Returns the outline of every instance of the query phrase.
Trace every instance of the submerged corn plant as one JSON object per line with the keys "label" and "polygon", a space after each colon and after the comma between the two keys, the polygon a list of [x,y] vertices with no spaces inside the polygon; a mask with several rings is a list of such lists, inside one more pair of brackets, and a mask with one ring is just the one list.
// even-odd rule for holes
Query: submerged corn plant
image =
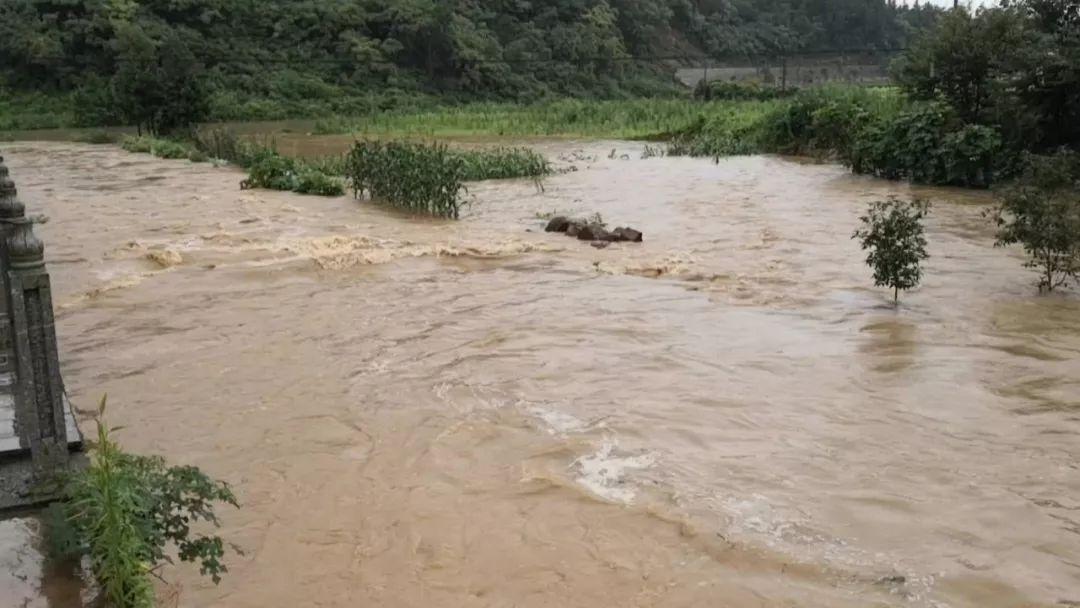
{"label": "submerged corn plant", "polygon": [[180,560],[199,563],[201,573],[210,576],[216,584],[227,570],[221,560],[224,555],[224,543],[220,537],[196,535],[191,527],[199,522],[218,523],[214,510],[215,502],[237,506],[236,498],[227,484],[209,478],[197,468],[189,466],[167,466],[163,458],[138,456],[124,452],[111,438],[112,431],[103,421],[106,401],[103,397],[96,416],[97,438],[93,445],[90,466],[66,479],[67,502],[53,504],[47,514],[50,545],[55,558],[89,557],[90,565],[107,605],[119,608],[145,608],[154,605],[154,590],[150,579],[162,565],[172,561],[165,548],[173,545]]}
{"label": "submerged corn plant", "polygon": [[465,163],[465,181],[480,181],[492,179],[504,179],[524,177],[540,178],[551,173],[551,166],[544,156],[527,148],[517,147],[499,147],[491,149],[471,150],[458,151]]}
{"label": "submerged corn plant", "polygon": [[360,141],[355,144],[348,158],[348,175],[356,198],[367,196],[406,211],[458,219],[465,189],[466,165],[462,156],[451,152],[445,144],[424,144],[405,142]]}
{"label": "submerged corn plant", "polygon": [[346,173],[357,198],[368,197],[410,212],[457,219],[467,190],[463,182],[524,177],[540,178],[551,173],[551,166],[543,156],[526,148],[500,148],[480,150],[454,150],[444,144],[366,140],[355,143],[346,161]]}

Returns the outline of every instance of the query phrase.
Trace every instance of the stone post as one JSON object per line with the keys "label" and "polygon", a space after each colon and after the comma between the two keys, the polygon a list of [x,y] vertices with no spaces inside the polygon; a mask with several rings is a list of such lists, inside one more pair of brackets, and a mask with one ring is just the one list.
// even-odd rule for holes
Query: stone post
{"label": "stone post", "polygon": [[63,384],[60,375],[49,278],[44,262],[44,244],[34,233],[32,220],[28,219],[4,168],[0,172],[0,223],[3,227],[3,240],[0,263],[7,292],[6,303],[7,323],[0,323],[0,332],[7,331],[15,355],[13,367],[16,418],[20,440],[30,450],[35,469],[39,471],[51,470],[66,464],[68,457],[68,444],[64,414]]}

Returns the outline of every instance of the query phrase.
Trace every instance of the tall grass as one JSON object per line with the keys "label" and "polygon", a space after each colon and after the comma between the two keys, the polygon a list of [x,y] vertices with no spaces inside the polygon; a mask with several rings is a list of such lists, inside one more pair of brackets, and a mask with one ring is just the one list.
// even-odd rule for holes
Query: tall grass
{"label": "tall grass", "polygon": [[750,107],[756,102],[742,101],[699,102],[688,99],[636,99],[617,101],[599,101],[567,100],[527,105],[504,103],[475,103],[429,110],[388,111],[349,119],[339,117],[317,121],[315,133],[354,133],[362,135],[485,136],[570,136],[633,139],[655,138],[684,129],[700,116],[712,114],[720,110]]}
{"label": "tall grass", "polygon": [[461,157],[464,162],[464,171],[463,180],[468,181],[476,181],[530,177],[538,178],[551,174],[551,165],[544,156],[530,149],[521,147],[498,147],[489,149],[450,151]]}

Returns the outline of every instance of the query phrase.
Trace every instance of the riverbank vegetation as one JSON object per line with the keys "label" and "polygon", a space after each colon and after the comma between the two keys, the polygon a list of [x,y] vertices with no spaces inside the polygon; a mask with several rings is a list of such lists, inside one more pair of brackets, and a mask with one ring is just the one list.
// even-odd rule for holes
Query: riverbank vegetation
{"label": "riverbank vegetation", "polygon": [[1061,153],[1051,157],[1029,156],[1025,158],[1021,177],[1004,191],[1000,206],[991,214],[998,227],[997,246],[1021,245],[1029,257],[1024,266],[1037,270],[1039,290],[1049,292],[1080,279],[1080,177],[1080,164],[1075,153]]}
{"label": "riverbank vegetation", "polygon": [[167,466],[162,458],[138,456],[124,452],[112,438],[111,431],[104,422],[105,402],[103,397],[96,417],[97,437],[92,447],[89,466],[66,479],[65,501],[53,504],[47,513],[47,532],[52,558],[59,560],[76,560],[86,557],[99,587],[103,604],[119,608],[148,608],[154,605],[155,596],[152,579],[160,568],[171,561],[170,547],[181,561],[199,564],[200,572],[217,583],[227,570],[224,563],[225,543],[218,535],[200,535],[191,528],[200,524],[219,525],[215,510],[218,504],[238,506],[236,498],[227,484],[210,478],[194,466]]}
{"label": "riverbank vegetation", "polygon": [[414,111],[469,101],[531,102],[560,98],[613,99],[680,94],[672,75],[676,66],[699,65],[704,57],[748,58],[833,49],[896,49],[942,14],[933,7],[908,8],[886,0],[694,0],[542,0],[491,4],[459,0],[372,0],[361,3],[344,0],[186,0],[182,2],[102,2],[98,0],[8,0],[0,4],[0,100],[0,129],[137,124],[155,134],[167,133],[185,120],[244,120],[336,116],[364,116],[393,109]]}

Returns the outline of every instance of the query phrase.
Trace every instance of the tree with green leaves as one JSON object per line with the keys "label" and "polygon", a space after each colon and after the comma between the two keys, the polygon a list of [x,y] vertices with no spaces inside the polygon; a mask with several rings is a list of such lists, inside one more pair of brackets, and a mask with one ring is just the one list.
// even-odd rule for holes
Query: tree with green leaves
{"label": "tree with green leaves", "polygon": [[1021,178],[1004,192],[1001,203],[992,215],[998,227],[997,246],[1021,244],[1029,257],[1025,266],[1039,271],[1039,291],[1050,292],[1080,278],[1080,154],[1062,151],[1052,156],[1029,156],[1025,162],[1025,168]]}
{"label": "tree with green leaves", "polygon": [[920,283],[922,276],[921,262],[929,258],[926,248],[927,243],[924,233],[923,221],[929,212],[929,203],[919,199],[905,201],[890,196],[887,200],[875,202],[869,206],[866,214],[860,217],[863,227],[856,231],[852,238],[859,240],[863,250],[869,250],[866,262],[873,270],[875,285],[889,287],[894,290],[894,304],[898,302],[899,291],[914,288]]}

